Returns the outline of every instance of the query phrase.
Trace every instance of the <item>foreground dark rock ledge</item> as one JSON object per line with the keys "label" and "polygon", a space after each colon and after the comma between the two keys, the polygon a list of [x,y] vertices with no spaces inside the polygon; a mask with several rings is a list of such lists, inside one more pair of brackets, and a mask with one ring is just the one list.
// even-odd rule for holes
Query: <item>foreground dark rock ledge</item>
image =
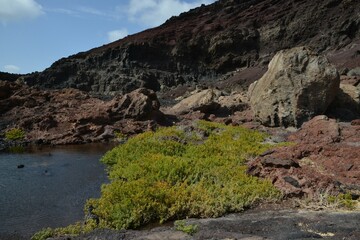
{"label": "foreground dark rock ledge", "polygon": [[138,231],[130,230],[125,231],[97,230],[91,233],[77,237],[71,237],[55,238],[58,240],[63,240],[67,239],[76,240],[84,239],[89,240],[106,240],[110,239],[137,240],[158,240],[162,239],[175,240],[236,239],[258,240],[269,239],[279,240],[298,239],[315,239],[319,238],[332,239],[342,239],[355,240],[360,239],[360,225],[359,227],[360,216],[360,212],[344,212],[297,210],[284,209],[276,210],[258,210],[237,214],[233,214],[214,219],[187,219],[186,223],[198,226],[198,231],[192,236],[175,230],[173,225],[154,228],[149,230]]}

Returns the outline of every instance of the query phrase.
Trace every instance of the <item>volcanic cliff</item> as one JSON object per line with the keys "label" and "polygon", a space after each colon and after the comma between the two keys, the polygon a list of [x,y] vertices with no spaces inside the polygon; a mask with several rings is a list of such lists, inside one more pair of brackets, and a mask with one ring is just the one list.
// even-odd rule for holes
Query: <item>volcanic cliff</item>
{"label": "volcanic cliff", "polygon": [[220,0],[208,6],[203,5],[177,17],[172,17],[162,25],[94,49],[61,59],[44,71],[24,77],[24,81],[31,86],[35,85],[47,88],[75,88],[103,96],[128,93],[142,86],[156,91],[167,90],[172,87],[188,83],[206,83],[224,81],[235,81],[245,88],[265,72],[267,64],[278,50],[299,46],[308,46],[320,53],[325,53],[340,70],[345,70],[360,66],[360,13],[360,2],[355,0],[324,0],[320,1],[302,0]]}

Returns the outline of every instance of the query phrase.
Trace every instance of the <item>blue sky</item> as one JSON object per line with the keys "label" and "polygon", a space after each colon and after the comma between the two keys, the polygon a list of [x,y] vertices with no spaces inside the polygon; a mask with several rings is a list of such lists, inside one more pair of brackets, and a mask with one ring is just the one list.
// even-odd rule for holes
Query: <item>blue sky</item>
{"label": "blue sky", "polygon": [[41,71],[48,67],[55,61],[61,58],[102,45],[148,28],[158,26],[170,17],[203,4],[210,4],[216,0],[89,0],[0,0],[0,71],[19,73],[29,73],[35,71]]}

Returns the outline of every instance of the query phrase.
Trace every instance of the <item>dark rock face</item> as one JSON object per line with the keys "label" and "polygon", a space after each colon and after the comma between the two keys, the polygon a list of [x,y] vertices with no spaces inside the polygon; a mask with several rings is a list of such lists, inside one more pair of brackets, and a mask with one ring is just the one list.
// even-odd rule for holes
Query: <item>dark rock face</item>
{"label": "dark rock face", "polygon": [[[41,73],[36,73],[22,78],[27,84],[50,88],[60,88],[71,87],[97,94],[109,96],[118,93],[128,93],[138,88],[143,87],[157,91],[188,82],[217,79],[221,74],[241,68],[264,67],[278,50],[303,45],[309,46],[317,51],[331,54],[332,59],[343,67],[347,67],[347,61],[341,61],[341,56],[346,57],[343,52],[337,51],[353,44],[360,39],[360,22],[357,11],[360,7],[359,1],[342,1],[332,0],[316,1],[306,0],[302,1],[292,0],[288,1],[268,0],[220,0],[208,6],[203,6],[182,14],[178,17],[173,17],[159,27],[142,32],[104,46],[61,59]],[[356,52],[360,51],[360,47],[357,45],[347,49],[349,53],[358,62]],[[240,84],[247,84],[244,78]]]}
{"label": "dark rock face", "polygon": [[6,81],[4,80],[13,82],[15,81],[20,77],[23,75],[19,74],[14,74],[5,72],[1,72],[0,70],[0,82],[1,80]]}

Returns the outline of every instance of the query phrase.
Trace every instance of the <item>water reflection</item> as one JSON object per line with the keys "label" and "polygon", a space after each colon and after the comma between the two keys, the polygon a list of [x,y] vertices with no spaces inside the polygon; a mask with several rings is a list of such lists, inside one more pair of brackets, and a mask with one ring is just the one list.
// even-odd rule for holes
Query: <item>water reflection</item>
{"label": "water reflection", "polygon": [[33,149],[22,154],[6,153],[0,153],[0,239],[7,233],[16,233],[24,236],[39,230],[44,227],[54,227],[65,226],[83,218],[83,206],[86,200],[91,197],[98,197],[100,193],[100,186],[107,180],[103,165],[99,161],[100,157],[112,146],[96,145],[84,145],[80,146],[72,146],[51,148]]}

